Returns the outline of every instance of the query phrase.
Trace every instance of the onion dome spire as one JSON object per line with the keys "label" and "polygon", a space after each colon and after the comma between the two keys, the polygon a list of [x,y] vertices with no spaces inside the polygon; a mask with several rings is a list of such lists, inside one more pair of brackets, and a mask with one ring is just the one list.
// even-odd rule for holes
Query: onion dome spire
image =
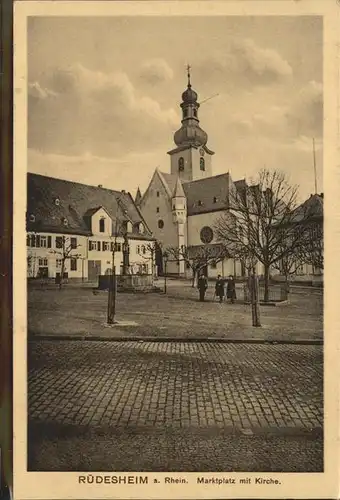
{"label": "onion dome spire", "polygon": [[191,66],[187,65],[187,79],[188,77],[187,89],[183,92],[181,105],[182,111],[182,126],[174,135],[174,141],[178,147],[183,146],[197,146],[195,147],[203,146],[207,143],[208,137],[205,131],[202,130],[199,125],[198,112],[200,105],[197,101],[198,97],[197,93],[193,89],[191,83]]}

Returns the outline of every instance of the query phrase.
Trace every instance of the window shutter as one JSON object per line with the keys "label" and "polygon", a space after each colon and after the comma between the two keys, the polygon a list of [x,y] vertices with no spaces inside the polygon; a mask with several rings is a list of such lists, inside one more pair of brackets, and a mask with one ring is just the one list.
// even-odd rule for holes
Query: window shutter
{"label": "window shutter", "polygon": [[36,247],[40,247],[40,235],[36,235]]}
{"label": "window shutter", "polygon": [[34,247],[36,246],[36,240],[35,235],[31,235],[31,246]]}
{"label": "window shutter", "polygon": [[101,243],[99,240],[97,243],[98,247],[98,251],[102,250],[101,249]]}
{"label": "window shutter", "polygon": [[92,249],[92,243],[93,242],[89,241],[89,251],[93,250]]}
{"label": "window shutter", "polygon": [[48,248],[51,248],[52,244],[52,240],[51,236],[48,236],[48,240],[47,245]]}
{"label": "window shutter", "polygon": [[27,235],[26,242],[26,243],[29,248],[30,244],[30,235]]}

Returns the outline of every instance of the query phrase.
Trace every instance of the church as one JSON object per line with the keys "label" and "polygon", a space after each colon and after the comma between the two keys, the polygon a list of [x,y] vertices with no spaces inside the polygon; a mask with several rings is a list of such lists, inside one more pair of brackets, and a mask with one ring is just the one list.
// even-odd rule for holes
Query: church
{"label": "church", "polygon": [[[175,147],[168,152],[170,159],[170,173],[162,171],[156,168],[148,187],[142,197],[139,188],[135,200],[155,238],[161,245],[164,250],[171,248],[188,248],[192,255],[207,248],[216,249],[216,259],[210,259],[204,269],[204,273],[209,277],[215,277],[219,274],[226,276],[231,275],[238,276],[245,275],[240,263],[231,258],[222,258],[219,254],[219,246],[214,233],[214,225],[217,219],[228,209],[230,194],[245,186],[245,180],[233,181],[229,173],[213,176],[213,157],[215,153],[208,146],[208,134],[200,127],[198,94],[191,86],[190,71],[188,66],[188,81],[186,90],[182,93],[182,101],[180,105],[182,113],[181,127],[174,134]],[[167,264],[167,272],[171,274],[189,277],[193,273],[184,258],[170,258]]]}

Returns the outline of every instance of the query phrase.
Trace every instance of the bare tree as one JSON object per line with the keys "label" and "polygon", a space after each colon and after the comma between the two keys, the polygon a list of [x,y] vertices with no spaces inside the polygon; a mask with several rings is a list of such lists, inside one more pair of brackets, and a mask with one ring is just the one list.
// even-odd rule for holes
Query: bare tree
{"label": "bare tree", "polygon": [[259,172],[256,180],[238,190],[231,191],[229,201],[229,210],[218,219],[215,225],[216,236],[227,248],[232,256],[237,259],[247,259],[253,266],[254,260],[262,263],[264,270],[264,300],[269,301],[269,287],[270,267],[292,253],[296,247],[301,245],[304,231],[299,231],[300,223],[296,222],[294,212],[297,205],[297,187],[289,185],[283,172],[263,170]]}
{"label": "bare tree", "polygon": [[[288,289],[289,278],[297,273],[303,265],[307,263],[304,249],[306,244],[296,245],[295,248],[291,248],[289,241],[282,241],[280,248],[280,253],[282,254],[282,258],[272,264],[272,267],[280,272],[284,276],[287,288]],[[286,249],[286,245],[288,248]]]}
{"label": "bare tree", "polygon": [[306,236],[306,240],[303,249],[303,253],[306,263],[313,266],[314,270],[318,269],[321,272],[324,268],[324,256],[323,233],[323,229],[321,221],[314,221],[308,225],[305,231]]}
{"label": "bare tree", "polygon": [[73,252],[82,245],[78,244],[74,245],[71,237],[62,236],[60,239],[61,243],[60,244],[60,248],[57,250],[51,250],[51,253],[55,254],[60,256],[61,264],[60,279],[59,286],[60,291],[62,288],[66,265],[66,261],[72,259],[78,259],[82,255],[78,253]]}
{"label": "bare tree", "polygon": [[201,270],[210,264],[222,261],[229,255],[224,245],[220,244],[211,244],[209,245],[190,246],[188,247],[183,245],[180,247],[168,247],[167,250],[170,256],[177,262],[184,261],[188,268],[192,269],[192,287],[195,287],[195,280]]}
{"label": "bare tree", "polygon": [[148,243],[144,245],[144,249],[141,254],[142,258],[146,260],[151,262],[151,272],[152,278],[154,275],[155,264],[156,250],[156,242],[154,243],[148,242],[150,243]]}

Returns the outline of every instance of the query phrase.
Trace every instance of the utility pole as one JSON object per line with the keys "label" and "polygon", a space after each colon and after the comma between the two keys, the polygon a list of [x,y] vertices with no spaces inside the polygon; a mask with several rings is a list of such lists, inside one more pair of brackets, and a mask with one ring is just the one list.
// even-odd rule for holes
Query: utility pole
{"label": "utility pole", "polygon": [[313,156],[314,174],[314,178],[315,190],[315,194],[317,194],[317,178],[316,163],[315,146],[315,140],[313,137]]}

